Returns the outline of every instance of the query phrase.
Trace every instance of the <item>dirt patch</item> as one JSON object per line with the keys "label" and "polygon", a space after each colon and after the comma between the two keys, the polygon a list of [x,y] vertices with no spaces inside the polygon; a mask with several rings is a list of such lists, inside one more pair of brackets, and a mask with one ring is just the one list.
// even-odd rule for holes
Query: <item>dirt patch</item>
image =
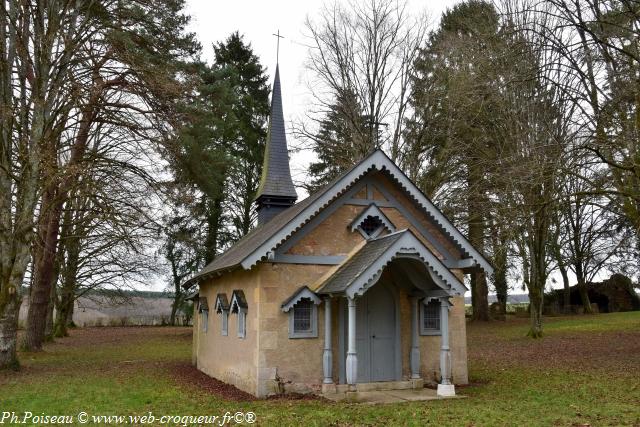
{"label": "dirt patch", "polygon": [[92,346],[96,344],[101,345],[114,343],[119,344],[125,342],[135,342],[141,339],[147,340],[153,338],[173,339],[190,341],[192,337],[192,329],[189,327],[91,327],[87,328],[76,328],[71,330],[71,335],[60,340],[65,347],[72,346]]}
{"label": "dirt patch", "polygon": [[618,372],[640,373],[640,331],[615,331],[580,333],[554,333],[537,340],[526,337],[506,338],[495,333],[497,329],[505,325],[483,325],[471,324],[468,330],[468,348],[469,360],[478,363],[512,367],[516,366],[549,369],[560,369],[579,372],[585,369],[613,369]]}
{"label": "dirt patch", "polygon": [[[78,370],[106,372],[112,372],[116,374],[142,369],[148,366],[156,368],[158,361],[155,354],[148,358],[143,355],[128,356],[125,350],[121,352],[121,348],[142,346],[151,341],[172,346],[176,344],[188,345],[192,338],[192,329],[188,327],[94,327],[69,329],[69,337],[57,338],[52,342],[45,343],[43,351],[33,352],[18,351],[21,367],[19,371],[3,371],[0,375],[0,384],[17,381],[24,382],[36,381],[41,377],[69,372],[73,375]],[[24,331],[19,331],[18,338],[19,343],[24,338]],[[106,357],[93,357],[106,351],[110,354]]]}
{"label": "dirt patch", "polygon": [[266,398],[266,400],[289,401],[320,401],[326,403],[334,403],[334,402],[321,396],[316,395],[308,393],[309,394],[295,393],[286,393],[288,394],[273,395]]}
{"label": "dirt patch", "polygon": [[[223,382],[204,373],[189,363],[174,363],[169,366],[169,371],[175,381],[188,387],[195,388],[199,391],[211,394],[225,400],[238,401],[250,401],[261,400],[254,396],[239,389],[232,385]],[[316,401],[331,402],[319,396],[311,394],[291,393],[269,396],[264,400],[275,401]]]}
{"label": "dirt patch", "polygon": [[211,377],[200,371],[190,364],[185,362],[172,364],[170,367],[170,373],[177,382],[186,386],[196,388],[201,391],[220,397],[221,399],[235,401],[252,401],[257,399],[253,396],[231,385]]}
{"label": "dirt patch", "polygon": [[[173,339],[181,341],[190,341],[192,338],[192,329],[189,327],[147,327],[134,326],[130,327],[95,327],[73,328],[69,329],[69,336],[61,338],[56,338],[53,342],[45,343],[44,352],[53,353],[63,349],[67,351],[72,348],[76,348],[100,346],[111,344],[118,344],[130,342],[137,342],[141,339],[147,340],[151,338]],[[24,331],[19,331],[18,336],[18,342],[22,341],[24,335]]]}

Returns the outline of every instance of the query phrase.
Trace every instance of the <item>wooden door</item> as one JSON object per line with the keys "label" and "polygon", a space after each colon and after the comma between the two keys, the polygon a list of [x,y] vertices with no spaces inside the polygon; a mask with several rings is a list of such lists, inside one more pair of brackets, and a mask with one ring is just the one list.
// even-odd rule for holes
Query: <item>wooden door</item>
{"label": "wooden door", "polygon": [[357,383],[395,380],[396,328],[395,300],[391,291],[382,283],[378,283],[370,289],[358,300],[356,308],[356,347],[358,362]]}

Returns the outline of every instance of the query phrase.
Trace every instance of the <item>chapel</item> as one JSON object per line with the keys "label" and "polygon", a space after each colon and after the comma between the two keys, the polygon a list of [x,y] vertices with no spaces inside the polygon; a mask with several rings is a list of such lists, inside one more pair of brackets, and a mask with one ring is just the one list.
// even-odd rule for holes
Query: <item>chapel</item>
{"label": "chapel", "polygon": [[300,202],[291,176],[282,103],[279,71],[276,67],[262,177],[255,201],[258,221],[254,229],[185,283],[185,288],[196,288],[192,362],[203,372],[259,397],[288,392],[334,394],[364,390],[422,388],[426,383],[437,384],[438,396],[454,396],[456,384],[468,384],[464,275],[480,270],[490,277],[493,268],[484,257],[381,149],[372,152],[325,186]]}

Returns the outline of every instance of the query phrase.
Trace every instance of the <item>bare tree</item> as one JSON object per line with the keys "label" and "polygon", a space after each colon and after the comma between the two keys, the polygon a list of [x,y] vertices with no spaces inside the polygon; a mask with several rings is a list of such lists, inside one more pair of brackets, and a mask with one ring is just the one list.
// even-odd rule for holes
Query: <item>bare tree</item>
{"label": "bare tree", "polygon": [[[640,94],[640,81],[637,77],[640,72],[640,4],[634,0],[552,0],[543,3],[523,2],[519,10],[512,9],[511,14],[545,15],[545,29],[535,28],[530,25],[531,21],[522,26],[522,31],[544,33],[546,49],[555,52],[557,56],[556,61],[543,64],[548,68],[553,69],[557,78],[551,78],[548,82],[564,93],[574,106],[573,124],[581,130],[581,147],[599,160],[609,172],[607,184],[589,187],[589,191],[596,194],[604,194],[610,197],[617,212],[625,218],[637,237],[640,226],[640,177],[637,166],[640,126],[638,119]],[[592,184],[587,176],[582,177]]]}
{"label": "bare tree", "polygon": [[[56,303],[55,336],[65,336],[73,311],[74,301],[79,297],[98,290],[107,289],[113,291],[128,290],[148,284],[149,277],[157,273],[157,264],[153,251],[154,244],[160,231],[159,218],[154,217],[160,202],[154,191],[155,180],[148,173],[149,168],[138,163],[145,155],[143,150],[150,152],[152,148],[144,144],[123,143],[121,136],[111,139],[112,132],[117,135],[117,131],[108,127],[104,129],[106,141],[90,146],[91,169],[87,170],[78,184],[70,193],[63,210],[63,217],[60,235],[61,267]],[[119,146],[119,150],[114,150],[114,146]]]}
{"label": "bare tree", "polygon": [[[553,226],[558,210],[558,198],[561,193],[559,176],[563,174],[570,142],[576,138],[577,130],[573,125],[574,107],[564,92],[558,90],[550,81],[561,83],[563,77],[546,64],[558,63],[559,55],[556,51],[548,49],[546,41],[551,27],[551,16],[529,9],[527,0],[521,3],[516,0],[503,4],[508,28],[513,29],[511,53],[506,59],[511,63],[511,73],[506,75],[505,106],[503,110],[504,148],[500,166],[505,168],[503,175],[496,175],[505,197],[504,208],[514,216],[516,246],[521,260],[524,280],[529,292],[531,320],[529,335],[534,338],[543,336],[542,319],[543,298],[552,259],[549,249],[549,240],[553,238]],[[523,29],[530,28],[530,32]]]}
{"label": "bare tree", "polygon": [[[9,0],[1,2],[0,9],[0,123],[0,367],[17,366],[16,351],[17,315],[21,299],[20,291],[30,257],[30,252],[34,239],[34,215],[40,194],[42,169],[52,167],[50,160],[53,144],[62,128],[71,93],[67,78],[75,48],[91,35],[73,2],[26,2]],[[49,294],[48,288],[44,298],[48,302]]]}
{"label": "bare tree", "polygon": [[609,266],[621,253],[621,248],[629,243],[616,225],[616,217],[608,198],[601,194],[597,194],[598,189],[607,188],[608,172],[591,154],[576,150],[579,155],[574,161],[569,162],[563,188],[565,196],[562,198],[560,208],[563,243],[561,253],[563,260],[576,276],[578,288],[585,313],[591,313],[592,309],[587,290],[587,283],[593,280],[596,275]]}
{"label": "bare tree", "polygon": [[169,288],[173,295],[173,300],[170,319],[170,325],[175,325],[176,315],[186,301],[186,291],[182,286],[186,278],[196,273],[203,263],[199,256],[198,245],[200,234],[198,230],[199,226],[198,222],[191,218],[189,212],[181,213],[179,207],[175,206],[171,214],[164,219],[164,233],[166,240],[162,248],[165,257],[169,264]]}
{"label": "bare tree", "polygon": [[346,6],[340,3],[325,4],[317,20],[307,19],[306,26],[311,44],[307,66],[313,76],[310,86],[315,102],[314,110],[308,116],[308,121],[297,125],[295,131],[301,136],[309,140],[316,151],[322,151],[324,140],[317,135],[323,119],[332,111],[336,111],[349,129],[348,140],[342,142],[354,147],[351,154],[360,157],[377,147],[385,147],[394,160],[402,160],[404,120],[406,116],[414,60],[426,35],[427,21],[425,14],[414,17],[408,12],[406,2],[391,0],[350,1]]}
{"label": "bare tree", "polygon": [[[176,74],[180,71],[180,60],[189,56],[193,47],[190,37],[180,34],[187,20],[179,13],[182,1],[160,2],[102,3],[93,8],[81,8],[77,4],[70,9],[85,25],[81,34],[90,33],[91,37],[81,40],[70,48],[70,67],[64,74],[71,92],[63,114],[57,114],[62,123],[59,133],[48,139],[43,149],[47,155],[43,157],[43,177],[44,187],[39,212],[34,277],[27,320],[25,348],[38,351],[42,345],[51,291],[55,281],[54,271],[62,211],[70,190],[77,185],[100,157],[88,156],[91,143],[97,146],[106,139],[101,131],[109,127],[112,136],[106,146],[114,150],[115,154],[102,157],[135,166],[135,161],[118,159],[124,144],[160,138],[171,100],[184,89]],[[77,21],[65,25],[63,30],[76,32]],[[122,138],[119,145],[113,144],[116,136]],[[162,31],[146,31],[154,27],[162,27]],[[114,38],[114,28],[120,36]],[[94,155],[101,148],[94,148]],[[60,40],[67,42],[62,34]]]}

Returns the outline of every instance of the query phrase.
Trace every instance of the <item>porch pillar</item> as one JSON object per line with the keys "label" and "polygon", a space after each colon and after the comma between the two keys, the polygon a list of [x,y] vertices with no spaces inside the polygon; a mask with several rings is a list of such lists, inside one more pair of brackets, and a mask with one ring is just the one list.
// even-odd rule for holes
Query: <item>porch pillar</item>
{"label": "porch pillar", "polygon": [[449,343],[449,329],[448,325],[450,304],[447,298],[440,298],[441,311],[440,314],[441,338],[440,366],[441,382],[438,386],[437,395],[445,397],[455,395],[455,388],[451,381],[451,363]]}
{"label": "porch pillar", "polygon": [[357,368],[356,339],[356,305],[355,298],[349,296],[348,301],[348,345],[346,361],[346,376],[347,384],[354,385],[356,384],[357,376]]}
{"label": "porch pillar", "polygon": [[412,318],[412,343],[410,357],[411,375],[411,379],[420,379],[420,361],[419,338],[419,301],[417,296],[411,296]]}
{"label": "porch pillar", "polygon": [[323,362],[324,384],[333,384],[332,371],[332,333],[331,298],[328,296],[324,298],[325,335],[324,340]]}

